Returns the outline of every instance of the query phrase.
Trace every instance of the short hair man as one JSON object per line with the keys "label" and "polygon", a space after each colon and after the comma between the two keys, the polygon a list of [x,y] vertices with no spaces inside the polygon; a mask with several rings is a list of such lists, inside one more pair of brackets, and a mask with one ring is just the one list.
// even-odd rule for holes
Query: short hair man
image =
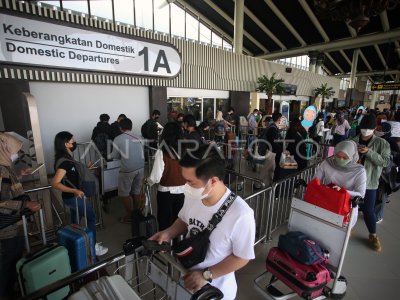
{"label": "short hair man", "polygon": [[[209,248],[205,260],[192,268],[183,278],[186,288],[196,291],[209,282],[221,290],[224,294],[224,299],[232,299],[236,297],[237,287],[234,272],[244,267],[254,256],[255,223],[253,211],[241,197],[237,197],[220,222],[211,234]],[[182,168],[182,175],[186,179],[184,204],[174,224],[168,228],[149,238],[161,242],[168,242],[172,239],[187,231],[189,235],[194,235],[206,227],[213,214],[217,212],[231,192],[223,183],[225,173],[224,161],[217,150],[213,146],[202,145],[198,150],[186,153],[180,161]]]}
{"label": "short hair man", "polygon": [[127,118],[125,114],[120,114],[117,119],[117,120],[112,123],[111,126],[111,139],[114,140],[115,138],[116,137],[121,134],[120,121]]}
{"label": "short hair man", "polygon": [[141,139],[132,132],[132,122],[129,118],[120,119],[121,134],[114,139],[113,146],[113,150],[110,156],[111,159],[121,159],[121,166],[118,181],[118,195],[122,201],[126,211],[126,215],[119,220],[123,223],[131,223],[131,214],[134,207],[133,202],[138,204],[144,175],[144,165],[143,142]]}
{"label": "short hair man", "polygon": [[144,138],[150,141],[149,142],[150,147],[157,148],[158,146],[158,135],[159,129],[157,120],[159,119],[160,115],[160,111],[158,110],[153,110],[152,114],[150,119],[149,119],[142,125],[141,129],[141,133]]}

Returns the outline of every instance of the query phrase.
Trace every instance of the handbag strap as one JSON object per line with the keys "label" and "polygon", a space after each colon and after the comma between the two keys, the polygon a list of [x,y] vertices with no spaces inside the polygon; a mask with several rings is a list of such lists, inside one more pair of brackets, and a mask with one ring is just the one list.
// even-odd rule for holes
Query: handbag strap
{"label": "handbag strap", "polygon": [[[304,243],[309,246],[312,250],[319,258],[320,259],[315,262],[315,263],[326,262],[327,260],[327,258],[321,255],[315,248],[309,240],[303,240]],[[322,250],[322,248],[318,243],[318,245]],[[317,242],[315,241],[313,242],[317,244]]]}
{"label": "handbag strap", "polygon": [[229,196],[226,198],[224,202],[220,207],[217,212],[213,214],[213,216],[209,222],[209,223],[206,229],[207,230],[208,230],[210,234],[216,227],[218,223],[222,220],[223,217],[226,213],[229,208],[237,197],[238,196],[231,192]]}

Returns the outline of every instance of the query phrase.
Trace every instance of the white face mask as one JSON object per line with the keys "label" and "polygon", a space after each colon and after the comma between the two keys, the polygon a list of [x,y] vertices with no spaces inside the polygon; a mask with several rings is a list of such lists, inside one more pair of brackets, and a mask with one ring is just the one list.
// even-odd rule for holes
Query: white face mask
{"label": "white face mask", "polygon": [[208,197],[209,193],[205,194],[203,194],[208,184],[208,182],[204,187],[198,188],[191,187],[187,182],[184,187],[184,192],[185,196],[195,199],[197,199],[201,200],[207,197]]}
{"label": "white face mask", "polygon": [[361,129],[361,131],[360,129],[361,133],[364,137],[372,135],[374,133],[374,129]]}
{"label": "white face mask", "polygon": [[19,157],[18,154],[12,154],[11,157],[10,156],[12,162],[15,162],[18,158]]}

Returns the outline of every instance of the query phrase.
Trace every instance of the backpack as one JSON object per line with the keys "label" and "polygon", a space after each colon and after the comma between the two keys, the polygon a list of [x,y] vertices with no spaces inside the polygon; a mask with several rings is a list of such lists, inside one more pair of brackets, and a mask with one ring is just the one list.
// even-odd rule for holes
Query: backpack
{"label": "backpack", "polygon": [[65,158],[61,158],[57,160],[56,166],[56,170],[64,161],[69,161],[73,163],[78,173],[79,183],[78,187],[74,186],[68,179],[64,177],[62,181],[65,181],[73,188],[79,189],[84,192],[86,197],[92,197],[97,195],[99,190],[99,185],[98,180],[94,173],[93,173],[87,168],[85,164],[71,159]]}
{"label": "backpack", "polygon": [[95,137],[93,141],[99,151],[102,155],[104,157],[106,157],[107,153],[107,141],[110,139],[107,133],[103,132],[99,132]]}

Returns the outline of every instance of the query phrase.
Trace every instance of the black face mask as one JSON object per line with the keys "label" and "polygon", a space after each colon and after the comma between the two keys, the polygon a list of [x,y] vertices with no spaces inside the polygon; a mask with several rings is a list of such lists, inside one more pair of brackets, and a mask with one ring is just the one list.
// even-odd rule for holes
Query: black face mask
{"label": "black face mask", "polygon": [[71,150],[70,148],[71,152],[75,151],[77,147],[77,143],[75,142],[72,143],[72,147]]}

